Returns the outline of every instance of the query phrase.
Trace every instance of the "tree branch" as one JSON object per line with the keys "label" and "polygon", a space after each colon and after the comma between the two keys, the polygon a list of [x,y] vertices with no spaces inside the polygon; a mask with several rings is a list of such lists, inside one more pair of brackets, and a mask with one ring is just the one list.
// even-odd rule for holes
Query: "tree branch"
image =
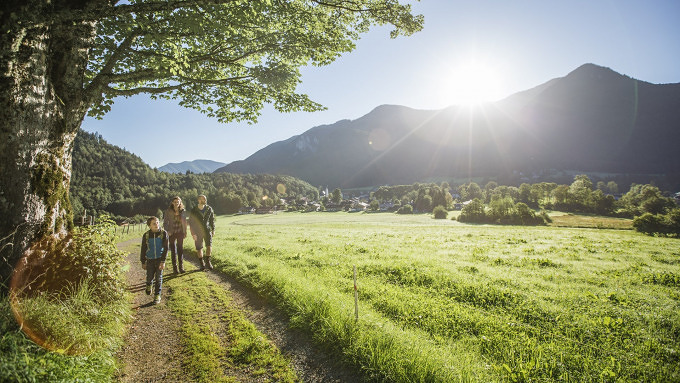
{"label": "tree branch", "polygon": [[367,12],[372,10],[368,8],[357,7],[353,8],[343,4],[348,3],[359,6],[355,2],[351,1],[345,1],[330,3],[326,1],[318,0],[311,0],[315,3],[319,5],[338,9],[342,9],[353,12]]}
{"label": "tree branch", "polygon": [[124,52],[129,50],[136,36],[136,33],[130,33],[117,47],[106,61],[101,69],[87,86],[84,91],[86,104],[90,105],[97,99],[100,97],[101,90],[105,89],[108,85],[107,77],[112,75],[112,71],[118,61],[124,57]]}
{"label": "tree branch", "polygon": [[188,84],[185,83],[175,85],[162,87],[142,87],[127,89],[120,89],[112,88],[108,86],[105,87],[103,93],[114,97],[119,96],[123,96],[127,97],[135,95],[144,93],[153,94],[159,94],[166,93],[171,91],[180,89]]}

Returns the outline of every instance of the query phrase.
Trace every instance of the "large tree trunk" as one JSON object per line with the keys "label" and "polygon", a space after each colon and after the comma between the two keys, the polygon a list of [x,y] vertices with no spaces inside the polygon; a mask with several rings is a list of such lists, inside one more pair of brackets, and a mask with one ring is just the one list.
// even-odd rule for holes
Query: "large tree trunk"
{"label": "large tree trunk", "polygon": [[[17,263],[36,241],[47,235],[63,235],[72,223],[72,216],[68,193],[71,174],[71,157],[73,141],[88,107],[83,100],[83,78],[87,62],[87,47],[92,41],[94,30],[91,24],[70,22],[54,23],[36,21],[36,15],[52,12],[58,7],[73,8],[69,1],[46,2],[9,0],[3,7],[0,17],[2,32],[0,39],[0,184],[0,276],[5,288]],[[50,9],[43,9],[47,2]]]}

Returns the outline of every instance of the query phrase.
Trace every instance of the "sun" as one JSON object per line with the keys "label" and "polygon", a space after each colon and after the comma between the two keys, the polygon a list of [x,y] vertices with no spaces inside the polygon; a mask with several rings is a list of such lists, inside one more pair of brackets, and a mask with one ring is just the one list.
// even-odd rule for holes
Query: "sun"
{"label": "sun", "polygon": [[501,79],[498,72],[491,66],[481,62],[475,61],[469,61],[451,67],[449,68],[442,85],[447,88],[442,90],[447,103],[455,105],[475,105],[487,102],[495,101],[500,98],[500,89]]}

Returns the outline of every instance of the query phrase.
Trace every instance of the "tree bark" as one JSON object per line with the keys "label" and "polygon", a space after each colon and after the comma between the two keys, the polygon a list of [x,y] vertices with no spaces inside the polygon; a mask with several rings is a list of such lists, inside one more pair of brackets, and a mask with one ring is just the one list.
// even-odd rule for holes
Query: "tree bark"
{"label": "tree bark", "polygon": [[12,272],[22,257],[30,251],[31,245],[47,235],[64,235],[72,223],[72,217],[69,193],[73,141],[87,110],[83,88],[88,46],[92,43],[95,31],[93,23],[68,22],[53,24],[37,21],[39,16],[58,11],[59,6],[68,11],[75,5],[68,1],[57,1],[47,5],[40,1],[19,1],[9,0],[0,12],[0,25],[3,31],[0,40],[0,183],[0,276],[3,287],[7,288]]}

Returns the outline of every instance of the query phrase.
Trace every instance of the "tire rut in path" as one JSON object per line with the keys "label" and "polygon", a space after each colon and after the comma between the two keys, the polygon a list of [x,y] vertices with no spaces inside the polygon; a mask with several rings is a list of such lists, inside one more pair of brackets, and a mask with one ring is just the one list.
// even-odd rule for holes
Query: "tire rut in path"
{"label": "tire rut in path", "polygon": [[[181,369],[181,347],[178,335],[180,321],[170,313],[164,302],[168,291],[164,288],[163,299],[159,305],[152,305],[153,295],[144,294],[146,273],[141,267],[138,253],[130,252],[127,258],[129,269],[126,274],[128,290],[133,296],[133,320],[124,340],[124,346],[118,351],[117,359],[122,366],[116,377],[119,382],[186,382],[191,380]],[[129,247],[138,240],[131,240],[119,244],[119,248],[129,252]]]}

